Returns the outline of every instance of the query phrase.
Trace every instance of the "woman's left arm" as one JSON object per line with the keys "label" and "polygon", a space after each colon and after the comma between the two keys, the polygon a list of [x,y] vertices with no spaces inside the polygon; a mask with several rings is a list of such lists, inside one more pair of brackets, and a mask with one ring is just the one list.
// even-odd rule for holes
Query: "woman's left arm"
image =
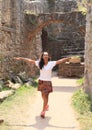
{"label": "woman's left arm", "polygon": [[56,61],[56,65],[60,64],[61,63],[65,63],[63,62],[69,61],[70,58],[69,57],[67,58],[63,58],[59,60]]}

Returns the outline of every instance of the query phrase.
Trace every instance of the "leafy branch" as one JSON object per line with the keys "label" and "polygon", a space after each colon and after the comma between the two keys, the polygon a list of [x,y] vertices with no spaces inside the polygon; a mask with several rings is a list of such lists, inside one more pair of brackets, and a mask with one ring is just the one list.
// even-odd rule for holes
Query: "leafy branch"
{"label": "leafy branch", "polygon": [[92,0],[78,0],[77,4],[78,2],[78,10],[81,11],[85,16],[88,12],[89,7],[91,7],[92,5]]}

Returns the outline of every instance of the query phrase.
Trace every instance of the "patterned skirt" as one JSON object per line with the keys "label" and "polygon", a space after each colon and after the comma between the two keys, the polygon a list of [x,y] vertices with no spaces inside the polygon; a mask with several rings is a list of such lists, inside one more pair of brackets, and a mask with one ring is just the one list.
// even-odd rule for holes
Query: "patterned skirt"
{"label": "patterned skirt", "polygon": [[52,84],[52,82],[51,81],[47,81],[39,80],[38,83],[38,91],[40,91],[44,93],[49,93],[53,91]]}

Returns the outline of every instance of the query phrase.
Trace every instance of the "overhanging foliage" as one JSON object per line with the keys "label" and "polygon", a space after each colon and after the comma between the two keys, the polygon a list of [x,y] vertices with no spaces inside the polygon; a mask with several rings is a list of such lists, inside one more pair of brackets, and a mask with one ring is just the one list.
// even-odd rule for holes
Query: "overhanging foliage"
{"label": "overhanging foliage", "polygon": [[91,7],[92,5],[92,0],[78,0],[77,4],[78,2],[78,10],[81,11],[85,16],[88,12],[89,7]]}

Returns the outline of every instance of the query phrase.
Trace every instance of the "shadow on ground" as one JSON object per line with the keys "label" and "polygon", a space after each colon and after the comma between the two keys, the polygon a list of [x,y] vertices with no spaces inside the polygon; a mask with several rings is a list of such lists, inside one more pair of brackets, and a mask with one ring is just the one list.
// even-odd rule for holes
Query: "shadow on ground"
{"label": "shadow on ground", "polygon": [[15,127],[24,127],[29,128],[27,127],[31,128],[32,128],[32,127],[37,129],[38,130],[43,130],[48,127],[49,128],[59,128],[68,130],[71,129],[71,130],[76,128],[74,126],[70,127],[66,126],[58,126],[49,124],[49,122],[51,118],[52,117],[47,117],[44,119],[40,118],[42,117],[36,116],[36,123],[34,124],[9,124],[6,126]]}
{"label": "shadow on ground", "polygon": [[75,92],[78,88],[70,86],[66,86],[62,87],[54,86],[53,89],[54,91],[59,92],[71,92],[69,93]]}

